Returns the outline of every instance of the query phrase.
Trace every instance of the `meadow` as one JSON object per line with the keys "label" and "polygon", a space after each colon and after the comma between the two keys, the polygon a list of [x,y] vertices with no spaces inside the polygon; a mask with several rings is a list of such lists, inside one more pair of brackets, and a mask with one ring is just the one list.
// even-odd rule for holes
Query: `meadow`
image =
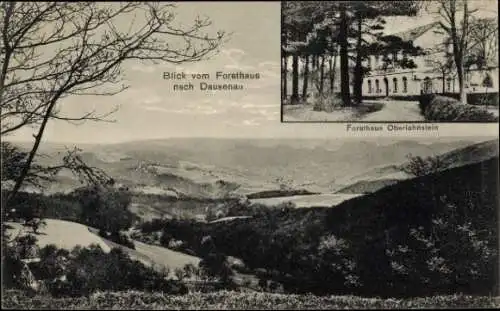
{"label": "meadow", "polygon": [[150,293],[138,291],[116,292],[97,292],[88,297],[68,298],[53,298],[49,296],[38,296],[30,297],[19,291],[8,291],[2,302],[2,308],[9,309],[27,309],[36,307],[38,309],[139,309],[148,310],[173,309],[177,310],[194,309],[224,309],[228,310],[241,309],[272,309],[276,310],[295,309],[299,310],[310,309],[418,309],[445,308],[472,308],[491,309],[500,307],[500,302],[498,298],[490,297],[455,295],[405,299],[392,299],[364,298],[353,296],[328,296],[300,295],[289,295],[258,292],[245,292],[223,291],[208,293],[191,293],[184,295],[168,295],[160,293]]}

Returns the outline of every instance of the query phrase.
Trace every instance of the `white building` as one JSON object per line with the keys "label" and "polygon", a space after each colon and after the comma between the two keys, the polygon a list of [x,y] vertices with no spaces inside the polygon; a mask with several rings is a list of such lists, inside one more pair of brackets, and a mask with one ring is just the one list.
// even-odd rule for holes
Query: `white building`
{"label": "white building", "polygon": [[[373,55],[365,62],[365,66],[372,68],[369,74],[364,77],[363,86],[363,96],[368,98],[375,97],[405,97],[419,95],[423,93],[459,93],[459,87],[458,80],[455,73],[444,74],[439,69],[439,63],[445,63],[445,52],[435,52],[441,49],[445,36],[436,32],[439,23],[435,22],[392,35],[401,37],[404,41],[412,41],[415,46],[421,47],[426,55],[413,57],[399,53],[392,55]],[[498,93],[498,60],[495,65],[482,70],[472,70],[466,73],[466,93]],[[405,57],[411,58],[418,68],[412,69],[402,69],[390,62],[395,58],[399,59]],[[387,57],[390,61],[388,66],[383,69],[383,57]],[[448,52],[451,52],[451,46],[448,46]]]}

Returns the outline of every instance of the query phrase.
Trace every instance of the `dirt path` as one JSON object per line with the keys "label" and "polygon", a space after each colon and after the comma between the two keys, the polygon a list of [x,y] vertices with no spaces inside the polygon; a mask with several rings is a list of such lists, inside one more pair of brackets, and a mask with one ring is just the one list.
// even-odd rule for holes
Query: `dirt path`
{"label": "dirt path", "polygon": [[360,121],[385,121],[389,122],[394,121],[425,121],[424,117],[420,113],[417,101],[407,101],[387,100],[389,101],[384,101],[385,105],[381,110],[368,114],[358,120]]}

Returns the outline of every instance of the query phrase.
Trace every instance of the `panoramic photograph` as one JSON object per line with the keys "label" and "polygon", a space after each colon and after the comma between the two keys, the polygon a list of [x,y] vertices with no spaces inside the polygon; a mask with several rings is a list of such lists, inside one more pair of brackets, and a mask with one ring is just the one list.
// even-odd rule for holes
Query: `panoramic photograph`
{"label": "panoramic photograph", "polygon": [[281,18],[282,122],[498,122],[499,85],[498,48],[498,2],[494,0],[434,0],[430,1],[283,1]]}
{"label": "panoramic photograph", "polygon": [[2,309],[356,309],[499,308],[498,265],[498,165],[499,157],[498,124],[442,124],[433,131],[408,134],[404,132],[352,133],[353,124],[285,124],[280,121],[280,52],[281,2],[181,2],[177,3],[119,2],[4,2],[0,4],[1,49],[0,94],[1,145]]}

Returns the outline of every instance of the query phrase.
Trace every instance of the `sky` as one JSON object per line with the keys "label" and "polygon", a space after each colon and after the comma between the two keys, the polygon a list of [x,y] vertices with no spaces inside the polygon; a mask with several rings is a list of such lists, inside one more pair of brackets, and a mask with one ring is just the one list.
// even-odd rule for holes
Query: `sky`
{"label": "sky", "polygon": [[[431,23],[439,20],[439,15],[433,14],[435,11],[435,6],[431,4],[427,10],[422,10],[414,17],[403,16],[393,17],[386,17],[386,29],[387,33],[395,33],[404,31],[413,28]],[[472,10],[477,10],[473,15],[483,17],[494,18],[498,17],[498,0],[469,0],[469,5]]]}
{"label": "sky", "polygon": [[[221,47],[220,52],[207,61],[182,64],[147,64],[136,62],[123,64],[124,79],[130,87],[126,91],[110,97],[94,96],[79,96],[67,97],[60,102],[61,113],[76,117],[94,109],[98,113],[104,113],[119,108],[110,118],[115,122],[88,122],[78,125],[62,121],[52,121],[48,125],[42,141],[82,143],[106,143],[175,137],[244,137],[249,138],[286,137],[323,138],[354,135],[381,135],[377,133],[347,133],[343,124],[294,124],[280,123],[280,2],[180,2],[176,10],[178,14],[177,23],[189,24],[198,14],[210,17],[213,22],[213,31],[220,29],[232,33],[228,42]],[[221,92],[194,91],[190,92],[172,91],[173,81],[163,80],[163,73],[171,71],[209,73],[213,75],[216,71],[260,73],[261,79],[244,83],[245,90]],[[388,19],[388,27],[400,31],[427,23],[430,16],[411,18]],[[472,130],[462,125],[443,126],[440,135],[452,135],[456,133],[469,135],[484,134],[485,130],[480,128]],[[12,140],[32,141],[33,129],[23,129],[8,138]],[[496,2],[491,0],[473,1],[487,8]],[[128,21],[121,21],[115,27],[128,27]],[[397,136],[408,135],[404,133],[392,133]],[[490,128],[496,125],[483,125]]]}

